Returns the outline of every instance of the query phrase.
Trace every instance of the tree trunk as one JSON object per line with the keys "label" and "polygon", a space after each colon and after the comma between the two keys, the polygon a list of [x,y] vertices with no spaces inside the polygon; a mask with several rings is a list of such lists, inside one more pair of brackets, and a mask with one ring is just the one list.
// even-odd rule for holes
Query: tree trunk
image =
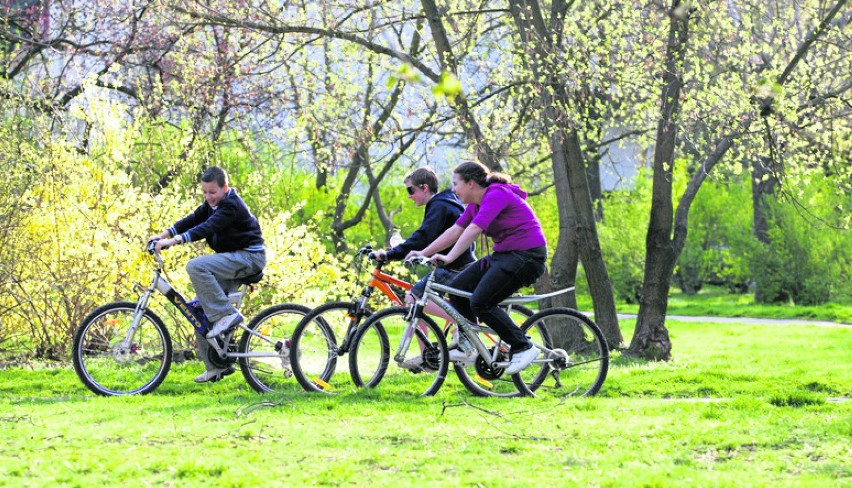
{"label": "tree trunk", "polygon": [[[560,235],[557,252],[568,252],[567,256],[560,256],[557,264],[577,263],[572,254],[577,251],[583,264],[593,300],[596,321],[601,328],[611,348],[620,347],[623,340],[618,323],[611,283],[603,260],[596,228],[595,214],[588,182],[583,154],[577,129],[568,123],[572,119],[563,109],[572,105],[572,100],[564,85],[559,80],[559,67],[547,61],[559,46],[552,45],[553,39],[561,39],[561,33],[551,33],[544,21],[539,4],[534,0],[510,0],[510,6],[520,39],[528,50],[525,60],[533,79],[545,84],[539,91],[552,158],[561,230],[573,225],[575,230],[564,238]],[[567,221],[571,214],[561,209],[569,206],[573,208],[575,221]],[[568,272],[565,277],[571,277],[572,273]]]}
{"label": "tree trunk", "polygon": [[[579,259],[577,240],[575,208],[570,196],[570,191],[564,155],[560,154],[553,157],[554,183],[557,190],[557,201],[559,220],[559,230],[558,239],[550,265],[550,272],[541,278],[537,289],[539,293],[546,293],[575,286]],[[577,308],[576,291],[548,299],[539,304],[540,309],[559,307]]]}
{"label": "tree trunk", "polygon": [[[668,360],[671,356],[671,343],[665,323],[668,294],[675,265],[682,245],[678,249],[673,239],[674,218],[672,194],[672,177],[677,136],[676,119],[680,111],[680,96],[683,85],[682,69],[688,35],[689,15],[685,9],[680,8],[681,0],[673,0],[670,12],[671,21],[667,45],[666,65],[663,75],[664,84],[661,105],[661,116],[658,123],[653,164],[652,206],[646,242],[646,258],[639,312],[634,335],[627,354],[654,360]],[[685,241],[685,225],[682,239]]]}
{"label": "tree trunk", "polygon": [[[753,232],[758,241],[764,244],[769,244],[770,240],[768,234],[768,217],[766,214],[767,199],[773,195],[777,184],[777,181],[769,167],[771,163],[769,158],[761,157],[753,162],[751,170],[752,184],[753,222]],[[763,298],[763,294],[761,289],[758,285],[755,289],[755,301],[760,302]]]}

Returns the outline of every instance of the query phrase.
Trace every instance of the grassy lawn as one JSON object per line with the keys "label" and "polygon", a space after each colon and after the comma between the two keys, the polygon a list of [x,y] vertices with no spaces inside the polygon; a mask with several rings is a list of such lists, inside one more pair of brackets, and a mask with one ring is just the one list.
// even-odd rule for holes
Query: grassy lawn
{"label": "grassy lawn", "polygon": [[[790,319],[794,318],[837,322],[852,324],[852,303],[830,303],[817,306],[804,306],[789,304],[755,304],[753,293],[739,295],[730,293],[725,289],[720,287],[706,286],[697,294],[692,296],[681,293],[675,286],[670,293],[667,311],[667,315],[703,316],[716,317],[748,317],[782,319]],[[617,307],[618,313],[636,314],[639,308],[638,304],[618,303]],[[592,310],[592,304],[589,296],[578,296],[580,310]]]}
{"label": "grassy lawn", "polygon": [[[616,356],[599,397],[561,400],[542,394],[536,399],[480,399],[467,393],[452,374],[436,397],[424,398],[383,385],[372,391],[344,391],[333,397],[310,394],[258,395],[250,391],[239,373],[215,384],[197,385],[191,382],[202,366],[193,362],[176,365],[162,386],[152,395],[126,398],[97,398],[82,386],[69,366],[0,370],[0,486],[268,486],[531,486],[852,486],[852,329],[847,327],[771,326],[668,322],[675,358],[667,363],[644,363]],[[635,323],[627,319],[622,327],[628,341]]]}

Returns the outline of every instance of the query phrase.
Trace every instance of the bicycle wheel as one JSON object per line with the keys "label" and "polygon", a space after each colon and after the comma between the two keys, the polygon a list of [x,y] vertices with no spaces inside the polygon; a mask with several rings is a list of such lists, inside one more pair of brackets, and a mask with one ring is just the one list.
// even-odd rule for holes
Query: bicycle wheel
{"label": "bicycle wheel", "polygon": [[[538,313],[529,318],[521,328],[526,331],[536,327],[549,334],[552,346],[544,345],[547,350],[542,350],[532,366],[537,365],[540,360],[547,364],[548,373],[528,384],[531,391],[541,390],[546,393],[561,397],[570,397],[591,396],[598,392],[606,377],[609,360],[609,349],[603,334],[596,324],[580,312],[567,308],[553,308]],[[515,375],[516,384],[523,375]]]}
{"label": "bicycle wheel", "polygon": [[[504,374],[505,368],[492,368],[490,362],[476,355],[472,359],[452,362],[457,376],[463,385],[472,393],[477,396],[487,396],[512,397],[521,395],[511,376]],[[479,339],[493,352],[498,348],[497,361],[505,361],[509,359],[508,348],[505,343],[502,343],[496,333],[488,329],[488,331],[479,333]],[[541,383],[549,370],[546,364],[540,363],[535,367],[528,367],[520,373],[528,385]],[[508,313],[519,327],[535,313],[526,307],[513,305]],[[534,325],[525,331],[533,342],[539,344],[549,344],[550,338],[546,330]],[[446,328],[448,333],[456,325],[451,323]],[[452,349],[450,353],[452,358]]]}
{"label": "bicycle wheel", "polygon": [[339,373],[335,375],[338,357],[348,352],[342,348],[348,329],[357,326],[362,316],[369,315],[368,311],[358,312],[356,303],[349,301],[328,302],[316,308],[306,315],[298,325],[291,340],[291,355],[294,376],[305,391],[333,394],[350,381],[348,374]]}
{"label": "bicycle wheel", "polygon": [[302,305],[286,303],[272,306],[263,310],[252,319],[243,334],[236,352],[249,355],[238,359],[241,371],[248,384],[256,391],[260,393],[272,392],[301,391],[295,382],[290,379],[292,375],[289,354],[289,341],[296,326],[311,309]]}
{"label": "bicycle wheel", "polygon": [[86,317],[74,333],[72,351],[74,369],[84,385],[96,394],[113,396],[149,393],[157,388],[168,374],[172,358],[172,344],[170,336],[162,320],[149,310],[143,310],[137,330],[129,336],[134,319],[136,304],[129,302],[114,302],[97,308]]}
{"label": "bicycle wheel", "polygon": [[388,368],[391,353],[387,337],[388,332],[400,338],[404,332],[407,324],[408,308],[399,306],[386,309],[371,316],[359,329],[350,350],[349,364],[353,382],[360,387],[374,387],[383,381],[390,388],[406,391],[414,390],[425,396],[434,395],[440,388],[446,377],[448,366],[446,341],[442,331],[429,316],[421,316],[420,326],[415,329],[410,345],[403,355],[394,359],[400,367]]}

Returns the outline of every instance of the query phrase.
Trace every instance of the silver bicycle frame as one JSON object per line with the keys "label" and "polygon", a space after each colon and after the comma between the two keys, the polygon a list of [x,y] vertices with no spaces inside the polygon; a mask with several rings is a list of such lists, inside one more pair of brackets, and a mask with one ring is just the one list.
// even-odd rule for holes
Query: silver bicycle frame
{"label": "silver bicycle frame", "polygon": [[[501,348],[495,347],[492,353],[488,349],[478,336],[478,332],[495,333],[491,328],[472,323],[438,294],[442,292],[469,299],[472,293],[440,284],[434,282],[434,270],[429,274],[423,296],[411,306],[422,310],[429,299],[452,318],[483,359],[488,358],[492,368],[503,368],[509,365],[508,361],[500,362],[495,361]],[[570,287],[550,293],[539,295],[513,296],[501,301],[500,305],[508,306],[532,302],[566,293],[576,288]],[[416,314],[412,314],[404,332],[403,337],[394,359],[399,363],[409,348],[418,320]],[[542,345],[534,344],[538,349],[545,350]],[[414,310],[410,307],[410,313]]]}

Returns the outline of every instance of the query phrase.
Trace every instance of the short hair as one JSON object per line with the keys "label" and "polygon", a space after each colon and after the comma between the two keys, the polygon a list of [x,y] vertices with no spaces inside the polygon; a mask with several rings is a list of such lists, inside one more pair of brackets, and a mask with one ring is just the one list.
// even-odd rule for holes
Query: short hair
{"label": "short hair", "polygon": [[228,183],[228,177],[227,172],[223,169],[217,166],[210,166],[204,170],[200,178],[201,182],[217,182],[220,187],[225,187]]}
{"label": "short hair", "polygon": [[410,172],[405,176],[403,181],[410,181],[413,185],[420,186],[426,185],[432,193],[438,193],[438,188],[439,182],[438,177],[434,170],[428,166],[424,166],[416,169]]}

